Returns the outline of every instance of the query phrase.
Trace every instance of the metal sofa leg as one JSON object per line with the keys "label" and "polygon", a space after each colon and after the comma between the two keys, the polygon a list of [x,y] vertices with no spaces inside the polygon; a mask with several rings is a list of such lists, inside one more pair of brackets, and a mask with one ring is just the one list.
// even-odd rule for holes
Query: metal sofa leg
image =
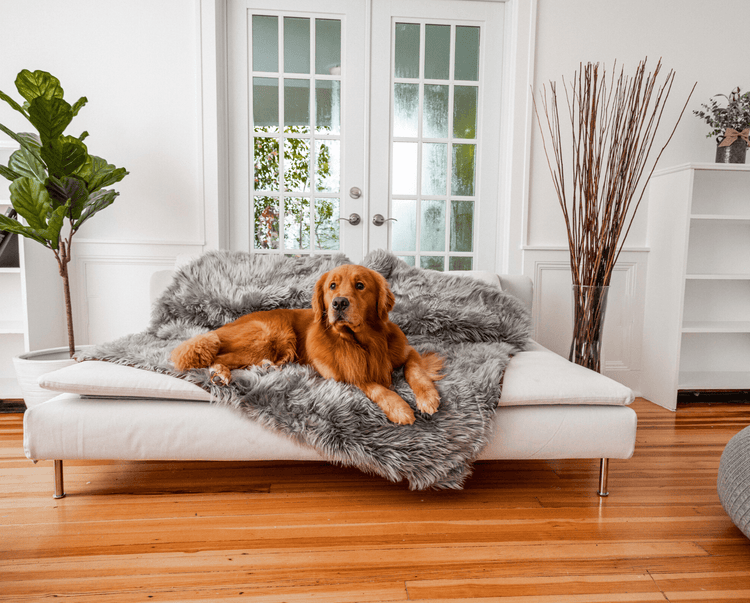
{"label": "metal sofa leg", "polygon": [[64,498],[66,495],[64,491],[63,476],[63,460],[54,460],[55,484],[55,489],[54,498],[57,499]]}
{"label": "metal sofa leg", "polygon": [[602,458],[600,464],[599,487],[597,494],[602,497],[608,496],[608,472],[609,458]]}

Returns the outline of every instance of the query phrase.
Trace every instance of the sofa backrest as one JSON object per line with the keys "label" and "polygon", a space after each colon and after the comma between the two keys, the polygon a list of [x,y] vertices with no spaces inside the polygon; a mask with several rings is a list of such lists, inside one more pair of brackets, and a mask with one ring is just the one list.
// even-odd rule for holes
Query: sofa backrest
{"label": "sofa backrest", "polygon": [[526,305],[530,311],[532,307],[533,297],[533,285],[531,279],[523,275],[515,275],[497,274],[491,271],[479,270],[471,270],[467,271],[459,270],[449,270],[448,273],[464,276],[469,276],[493,285],[500,286],[502,290],[515,296]]}
{"label": "sofa backrest", "polygon": [[[533,298],[533,287],[531,279],[527,276],[521,275],[498,275],[489,271],[475,270],[471,271],[448,271],[452,274],[470,276],[501,287],[505,291],[520,299],[531,311]],[[174,271],[170,270],[164,270],[153,273],[150,280],[150,300],[152,304],[172,282]]]}

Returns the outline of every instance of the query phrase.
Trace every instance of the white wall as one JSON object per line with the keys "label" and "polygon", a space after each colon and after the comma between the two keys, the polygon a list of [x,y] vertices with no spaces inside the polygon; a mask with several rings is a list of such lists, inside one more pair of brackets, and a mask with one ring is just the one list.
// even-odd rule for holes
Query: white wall
{"label": "white wall", "polygon": [[[750,46],[746,43],[747,25],[750,21],[750,3],[746,0],[627,0],[538,0],[534,88],[538,91],[552,80],[561,86],[562,76],[569,82],[581,62],[601,62],[611,74],[614,61],[631,74],[641,59],[647,58],[652,68],[661,57],[663,66],[662,77],[672,68],[676,76],[657,140],[665,142],[693,86],[697,82],[693,96],[672,140],[659,162],[659,167],[695,162],[714,161],[715,141],[705,138],[709,127],[691,113],[714,94],[730,92],[737,85],[750,90]],[[534,277],[536,289],[535,326],[537,339],[560,354],[567,354],[571,331],[569,258],[564,224],[543,151],[538,127],[535,122],[532,131],[528,209],[523,271]],[[648,344],[648,335],[641,337],[644,307],[645,278],[648,262],[646,207],[642,205],[626,246],[630,251],[623,254],[613,281],[605,333],[605,360],[607,373],[635,389],[639,388],[641,347]]]}
{"label": "white wall", "polygon": [[[148,320],[147,283],[151,272],[171,265],[178,254],[199,252],[206,241],[205,208],[216,204],[204,197],[202,119],[205,104],[213,101],[201,98],[202,59],[199,0],[0,0],[0,90],[16,95],[13,80],[21,68],[44,69],[59,77],[70,100],[86,94],[90,103],[75,120],[73,130],[89,130],[89,150],[132,172],[117,188],[122,193],[114,205],[93,219],[79,234],[73,268],[76,329],[79,341],[101,341],[143,328]],[[534,86],[572,75],[580,62],[601,61],[610,67],[615,58],[629,70],[647,55],[651,65],[661,56],[665,67],[675,69],[677,76],[661,132],[666,135],[694,82],[698,82],[694,98],[659,166],[713,160],[713,142],[705,138],[707,127],[690,113],[711,96],[739,85],[748,88],[750,2],[746,0],[599,0],[538,0]],[[529,197],[522,234],[523,262],[510,268],[533,276],[536,286],[535,333],[540,342],[566,355],[570,330],[567,239],[535,124],[531,140]],[[615,278],[604,342],[608,373],[638,389],[644,285],[648,259],[645,213],[641,207],[641,218],[632,234]],[[13,128],[20,127],[22,119],[0,106],[0,120]]]}
{"label": "white wall", "polygon": [[[60,79],[69,103],[85,95],[89,100],[67,131],[75,136],[86,129],[91,134],[85,141],[90,151],[131,172],[116,188],[121,194],[114,203],[83,226],[74,239],[72,273],[75,330],[78,342],[101,341],[146,327],[149,315],[148,281],[152,271],[172,266],[177,254],[199,252],[205,240],[202,171],[200,18],[198,0],[131,0],[114,2],[97,0],[1,0],[0,11],[0,89],[19,100],[13,80],[21,69],[48,71]],[[30,131],[32,126],[3,103],[0,107],[0,121],[16,131]],[[7,183],[3,180],[0,198],[7,198]]]}
{"label": "white wall", "polygon": [[[750,19],[750,3],[746,0],[629,0],[625,2],[614,0],[538,0],[535,72],[535,91],[551,81],[561,82],[563,75],[569,82],[581,62],[601,62],[610,74],[615,60],[631,74],[641,59],[648,58],[648,65],[654,67],[660,57],[662,61],[662,82],[668,70],[674,69],[676,77],[657,140],[665,143],[693,85],[698,83],[676,133],[658,164],[663,167],[689,162],[710,162],[714,161],[715,143],[705,137],[710,128],[691,113],[714,94],[727,94],[737,85],[750,90],[750,46],[746,41]],[[566,245],[564,227],[544,156],[538,127],[533,124],[528,239],[528,245]],[[628,246],[645,246],[645,221],[641,220],[628,241]]]}

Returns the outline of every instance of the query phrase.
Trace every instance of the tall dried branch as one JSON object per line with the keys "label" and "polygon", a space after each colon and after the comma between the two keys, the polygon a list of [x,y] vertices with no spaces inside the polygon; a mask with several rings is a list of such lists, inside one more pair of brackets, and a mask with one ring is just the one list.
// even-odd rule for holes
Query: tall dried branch
{"label": "tall dried branch", "polygon": [[568,86],[563,79],[568,126],[562,122],[558,107],[559,101],[556,83],[550,82],[549,99],[546,86],[540,96],[544,126],[534,98],[534,106],[546,157],[567,230],[573,281],[576,285],[609,286],[613,270],[631,227],[649,180],[660,157],[674,134],[692,94],[692,90],[667,140],[653,161],[649,160],[674,79],[674,72],[670,70],[662,84],[657,84],[662,65],[660,60],[651,74],[647,73],[645,60],[640,62],[633,77],[626,75],[623,67],[615,78],[616,64],[609,80],[604,68],[592,63],[581,65]]}

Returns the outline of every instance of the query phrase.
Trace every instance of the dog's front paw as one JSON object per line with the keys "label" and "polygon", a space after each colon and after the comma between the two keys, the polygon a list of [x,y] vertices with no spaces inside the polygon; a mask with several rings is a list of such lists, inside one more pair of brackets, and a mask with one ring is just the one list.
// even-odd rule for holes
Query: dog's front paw
{"label": "dog's front paw", "polygon": [[231,380],[231,372],[226,366],[219,364],[215,364],[210,367],[210,378],[213,383],[217,385],[224,386],[228,385]]}
{"label": "dog's front paw", "polygon": [[427,388],[418,388],[419,391],[415,391],[415,399],[417,408],[424,413],[432,415],[437,411],[440,403],[440,397],[438,392],[434,386]]}
{"label": "dog's front paw", "polygon": [[414,424],[415,420],[415,416],[411,408],[407,404],[405,407],[399,406],[392,408],[385,412],[388,419],[395,424],[404,425]]}
{"label": "dog's front paw", "polygon": [[385,394],[376,401],[383,411],[388,419],[392,422],[401,425],[413,424],[415,421],[415,416],[413,411],[409,405],[397,394],[390,390],[385,390]]}

